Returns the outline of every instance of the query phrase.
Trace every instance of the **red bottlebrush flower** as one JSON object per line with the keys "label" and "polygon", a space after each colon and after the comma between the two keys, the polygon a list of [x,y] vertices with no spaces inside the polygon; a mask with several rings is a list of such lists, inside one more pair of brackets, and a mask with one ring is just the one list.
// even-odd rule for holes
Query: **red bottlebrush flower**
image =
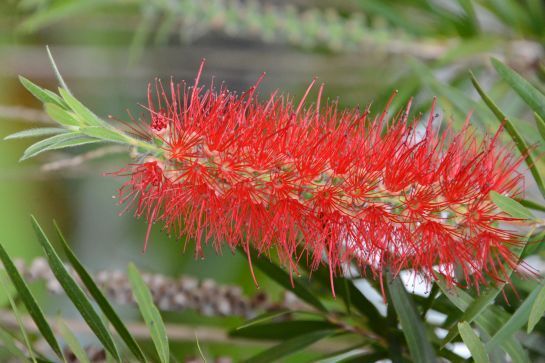
{"label": "red bottlebrush flower", "polygon": [[[306,96],[297,104],[291,98],[274,94],[262,102],[255,96],[258,83],[240,96],[224,88],[206,90],[199,85],[202,64],[193,88],[170,85],[170,95],[158,84],[156,102],[149,88],[149,109],[152,120],[146,128],[146,139],[158,146],[157,154],[149,153],[142,157],[143,162],[129,166],[125,171],[130,177],[121,189],[121,202],[135,209],[136,216],[145,216],[150,225],[160,221],[172,235],[193,239],[199,255],[203,243],[212,243],[219,250],[224,243],[231,248],[252,246],[262,253],[275,248],[281,259],[293,269],[302,249],[312,255],[311,268],[327,262],[333,275],[345,262],[353,263],[379,274],[386,266],[393,270],[412,269],[431,281],[441,274],[451,283],[462,281],[481,283],[488,277],[499,280],[505,279],[501,262],[515,267],[517,262],[509,247],[520,240],[514,232],[501,227],[499,223],[512,220],[498,209],[488,197],[491,190],[515,198],[523,191],[523,176],[516,171],[522,160],[500,144],[497,136],[479,138],[471,132],[468,122],[456,133],[449,127],[440,134],[432,125],[433,115],[425,122],[408,122],[409,106],[399,118],[387,120],[387,109],[377,118],[356,109],[339,110],[335,103],[320,107],[321,89],[315,105],[305,106]],[[462,278],[455,279],[455,272],[462,272]]]}

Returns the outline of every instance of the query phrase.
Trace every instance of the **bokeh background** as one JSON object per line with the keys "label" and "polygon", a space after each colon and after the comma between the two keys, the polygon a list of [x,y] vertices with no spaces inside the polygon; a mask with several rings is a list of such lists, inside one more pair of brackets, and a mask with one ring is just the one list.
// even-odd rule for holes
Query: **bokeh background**
{"label": "bokeh background", "polygon": [[[264,96],[277,89],[300,98],[313,77],[326,84],[324,97],[338,101],[341,107],[365,107],[371,103],[373,112],[380,112],[395,89],[399,91],[392,108],[392,114],[414,97],[413,115],[427,115],[433,96],[437,96],[439,118],[459,126],[471,111],[474,124],[481,130],[496,130],[499,124],[471,87],[468,69],[472,70],[503,110],[516,120],[518,129],[530,143],[537,143],[536,130],[525,106],[495,75],[489,63],[489,56],[498,57],[529,78],[543,77],[543,42],[545,34],[545,3],[538,0],[436,0],[268,1],[244,0],[1,0],[0,5],[0,137],[46,122],[39,103],[18,83],[19,74],[46,88],[56,89],[57,83],[45,49],[48,44],[64,78],[76,96],[100,116],[130,121],[128,110],[137,117],[146,113],[139,103],[146,103],[147,84],[157,78],[193,81],[202,58],[207,58],[203,81],[224,81],[230,89],[243,91],[252,85],[264,71],[267,75],[259,91]],[[134,219],[130,213],[119,215],[121,209],[113,198],[124,179],[103,174],[118,170],[131,160],[126,154],[110,155],[72,167],[46,171],[43,166],[57,160],[69,159],[81,151],[51,152],[24,162],[17,161],[32,140],[0,141],[0,240],[11,254],[29,261],[40,252],[28,216],[33,213],[52,233],[52,219],[57,221],[80,258],[91,271],[125,269],[129,261],[135,261],[140,269],[173,276],[188,275],[242,287],[245,293],[251,296],[264,291],[274,299],[283,299],[279,289],[258,272],[259,289],[253,284],[245,258],[225,250],[221,257],[209,248],[204,259],[195,259],[190,247],[184,254],[183,242],[168,238],[158,227],[154,228],[148,250],[142,254],[146,222]],[[263,348],[260,344],[238,347],[236,341],[204,338],[200,347],[211,356],[245,357]],[[165,315],[166,319],[191,327],[236,327],[242,319],[207,317],[189,311]],[[49,314],[60,312],[66,317],[78,317],[65,298],[47,295],[43,286],[36,283],[35,287]],[[198,355],[194,338],[174,344],[179,361]],[[291,360],[311,359],[320,350],[312,348]],[[136,309],[120,307],[127,319],[139,320]],[[535,195],[529,178],[528,200]],[[536,145],[536,154],[543,151]]]}

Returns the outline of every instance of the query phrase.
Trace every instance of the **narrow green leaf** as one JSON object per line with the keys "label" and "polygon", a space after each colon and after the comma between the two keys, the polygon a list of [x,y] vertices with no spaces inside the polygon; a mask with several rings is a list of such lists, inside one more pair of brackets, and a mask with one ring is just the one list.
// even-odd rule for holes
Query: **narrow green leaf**
{"label": "narrow green leaf", "polygon": [[134,264],[130,263],[128,267],[128,275],[134,296],[140,311],[149,330],[158,355],[162,363],[168,363],[170,358],[168,338],[164,324],[158,309],[154,304],[151,293],[142,278],[138,270]]}
{"label": "narrow green leaf", "polygon": [[491,99],[486,94],[474,75],[470,72],[473,85],[483,100],[494,114],[500,123],[502,123],[521,154],[525,156],[525,161],[543,197],[545,197],[545,184],[541,175],[537,169],[535,161],[529,150],[528,146],[513,124]]}
{"label": "narrow green leaf", "polygon": [[[494,287],[489,288],[485,293],[481,295],[476,299],[465,309],[463,314],[459,321],[464,321],[470,323],[485,310],[488,306],[492,304],[494,300],[502,290],[505,284],[500,284],[500,286]],[[445,347],[444,346],[451,341],[458,335],[459,331],[455,324],[449,331],[447,335],[441,342],[441,346]],[[445,292],[441,286],[439,285],[445,294]]]}
{"label": "narrow green leaf", "polygon": [[329,331],[314,331],[307,334],[301,335],[283,342],[268,349],[252,357],[245,361],[247,363],[265,363],[277,361],[301,350],[311,345],[316,342],[334,334],[336,331]]}
{"label": "narrow green leaf", "polygon": [[545,120],[536,113],[534,111],[534,116],[537,128],[542,139],[543,140],[545,141]]}
{"label": "narrow green leaf", "polygon": [[411,356],[414,362],[434,362],[437,360],[432,346],[426,334],[425,326],[420,318],[412,299],[405,289],[399,277],[393,278],[391,272],[387,270],[388,288],[391,300],[399,318],[403,333],[406,339]]}
{"label": "narrow green leaf", "polygon": [[61,87],[65,89],[67,92],[71,94],[71,93],[61,74],[50,50],[49,46],[46,45],[46,50],[52,67],[56,77]]}
{"label": "narrow green leaf", "polygon": [[54,223],[58,235],[61,242],[61,245],[70,263],[78,275],[89,293],[94,299],[106,317],[135,357],[141,362],[147,362],[145,355],[136,341],[102,292],[95,283],[90,275],[81,263],[68,244],[57,224]]}
{"label": "narrow green leaf", "polygon": [[[345,304],[350,304],[368,320],[368,326],[375,332],[379,334],[384,334],[387,328],[387,323],[385,317],[381,315],[375,306],[354,284],[354,282],[347,278],[343,277],[335,277],[333,281],[336,294],[342,298]],[[313,272],[313,279],[321,284],[326,289],[331,289],[330,277],[329,272],[326,268],[320,268]]]}
{"label": "narrow green leaf", "polygon": [[[295,279],[291,279],[288,273],[278,266],[270,261],[264,256],[259,256],[255,250],[250,248],[250,256],[253,264],[256,266],[269,277],[282,286],[296,295],[301,299],[321,311],[327,312],[327,310],[320,300],[305,287],[302,283]],[[247,254],[242,248],[238,250],[243,254]]]}
{"label": "narrow green leaf", "polygon": [[530,312],[540,290],[536,288],[530,293],[522,304],[518,308],[502,326],[492,337],[487,343],[487,349],[490,351],[496,346],[500,345],[503,341],[512,336],[526,324],[529,320]]}
{"label": "narrow green leaf", "polygon": [[6,349],[14,358],[18,358],[21,362],[27,361],[28,360],[25,354],[19,349],[15,343],[15,338],[8,332],[1,327],[0,328],[0,339],[2,342],[3,347],[7,348]]}
{"label": "narrow green leaf", "polygon": [[526,208],[518,202],[508,197],[502,195],[494,191],[490,191],[489,195],[492,201],[503,211],[515,218],[526,219],[535,219],[535,216]]}
{"label": "narrow green leaf", "polygon": [[62,352],[53,332],[36,300],[22,277],[19,273],[14,264],[2,245],[0,243],[0,258],[10,278],[26,308],[39,330],[41,334],[58,357],[62,359]]}
{"label": "narrow green leaf", "polygon": [[57,1],[51,2],[39,10],[27,17],[17,26],[19,31],[26,32],[33,32],[44,27],[63,19],[87,13],[104,4],[111,4],[111,0],[88,0],[86,1]]}
{"label": "narrow green leaf", "polygon": [[[21,316],[11,294],[10,293],[6,293],[9,302],[16,319],[18,325],[25,344],[28,350],[30,356],[29,360],[35,363],[38,361],[34,352],[24,325],[22,321]],[[4,274],[0,274],[0,286],[3,291],[7,291],[8,287],[7,279]]]}
{"label": "narrow green leaf", "polygon": [[4,140],[15,139],[34,137],[38,137],[47,135],[51,135],[63,133],[67,130],[60,128],[51,128],[47,127],[45,128],[33,128],[14,133],[9,135],[4,138]]}
{"label": "narrow green leaf", "polygon": [[[476,324],[486,332],[489,336],[493,336],[505,323],[509,318],[509,314],[495,306],[491,305],[474,318]],[[475,300],[470,295],[460,288],[453,286],[448,286],[441,277],[436,282],[445,296],[461,311],[466,311],[470,306],[475,305]],[[529,363],[530,361],[526,352],[520,344],[514,337],[510,337],[501,344],[502,348],[511,358],[513,362],[522,363]]]}
{"label": "narrow green leaf", "polygon": [[545,312],[545,285],[542,285],[536,298],[532,306],[528,321],[527,333],[530,334],[534,329],[536,324],[540,321],[543,316]]}
{"label": "narrow green leaf", "polygon": [[73,147],[102,142],[100,140],[93,138],[81,136],[80,137],[64,140],[56,143],[47,147],[44,151],[63,149]]}
{"label": "narrow green leaf", "polygon": [[545,119],[545,96],[529,82],[512,69],[505,65],[500,61],[494,58],[490,59],[494,67],[502,79],[507,82],[520,97],[543,119]]}
{"label": "narrow green leaf", "polygon": [[538,203],[532,200],[522,199],[520,199],[519,202],[522,205],[527,208],[531,209],[545,212],[545,205]]}
{"label": "narrow green leaf", "polygon": [[288,314],[292,313],[292,311],[290,310],[284,310],[280,311],[277,311],[269,312],[259,315],[256,317],[252,319],[248,320],[244,323],[236,328],[236,330],[240,330],[258,324],[260,324],[278,317]]}
{"label": "narrow green leaf", "polygon": [[108,141],[122,143],[124,144],[128,142],[127,137],[119,131],[117,130],[96,126],[86,127],[80,129],[81,132],[89,136],[103,140]]}
{"label": "narrow green leaf", "polygon": [[21,83],[30,93],[44,104],[48,103],[55,104],[61,107],[65,106],[64,105],[64,101],[59,96],[52,92],[46,89],[43,89],[24,77],[20,76],[19,75],[19,79]]}
{"label": "narrow green leaf", "polygon": [[337,328],[337,326],[326,321],[320,320],[291,320],[287,321],[273,322],[268,323],[253,325],[245,328],[233,330],[228,333],[232,337],[242,337],[250,339],[279,340],[284,340],[293,338],[297,336],[303,335],[311,331],[327,330],[331,331]]}
{"label": "narrow green leaf", "polygon": [[35,156],[44,151],[49,147],[59,142],[72,139],[81,137],[81,134],[77,132],[71,132],[53,136],[37,142],[28,147],[24,152],[20,160],[25,160],[34,156]]}
{"label": "narrow green leaf", "polygon": [[69,298],[80,313],[85,321],[103,345],[106,350],[118,361],[120,361],[120,357],[112,337],[110,333],[88,299],[83,291],[70,275],[39,224],[33,215],[31,216],[33,225],[39,241],[48,259],[50,267],[53,273]]}
{"label": "narrow green leaf", "polygon": [[64,322],[60,318],[57,323],[60,333],[64,339],[65,342],[77,359],[78,362],[83,363],[90,363],[88,356],[85,351],[76,337]]}
{"label": "narrow green leaf", "polygon": [[81,124],[76,118],[73,112],[69,111],[64,108],[52,103],[45,103],[44,106],[45,112],[55,121],[61,125],[68,128],[72,128],[81,126]]}
{"label": "narrow green leaf", "polygon": [[206,357],[205,356],[200,346],[200,345],[197,334],[196,335],[196,331],[195,334],[196,346],[200,356],[202,359],[204,363],[207,363]]}
{"label": "narrow green leaf", "polygon": [[63,99],[74,112],[81,122],[86,125],[90,126],[111,127],[106,122],[101,119],[78,100],[70,93],[63,88],[59,88],[59,92]]}
{"label": "narrow green leaf", "polygon": [[473,359],[475,363],[488,363],[489,359],[484,345],[479,338],[475,333],[468,322],[459,322],[458,325],[459,332],[461,337],[471,353]]}

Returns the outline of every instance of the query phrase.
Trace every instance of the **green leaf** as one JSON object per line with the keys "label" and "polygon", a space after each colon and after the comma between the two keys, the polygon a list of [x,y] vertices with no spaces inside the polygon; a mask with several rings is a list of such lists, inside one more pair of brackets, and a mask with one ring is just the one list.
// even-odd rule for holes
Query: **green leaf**
{"label": "green leaf", "polygon": [[18,26],[18,30],[25,32],[33,32],[37,30],[60,20],[81,14],[87,14],[87,13],[100,5],[111,2],[108,0],[86,0],[82,1],[58,1],[52,2],[48,6],[41,9],[25,19]]}
{"label": "green leaf", "polygon": [[46,45],[46,50],[52,67],[56,77],[61,87],[63,87],[67,92],[71,94],[71,93],[60,72],[54,59],[50,50],[49,46]]}
{"label": "green leaf", "polygon": [[64,339],[65,342],[68,346],[77,359],[78,362],[83,363],[91,363],[85,351],[82,347],[77,338],[63,321],[60,318],[57,323],[60,333]]}
{"label": "green leaf", "polygon": [[542,139],[543,140],[545,141],[545,120],[536,113],[534,111],[534,116],[537,128]]}
{"label": "green leaf", "polygon": [[147,286],[143,280],[138,270],[134,264],[130,263],[128,267],[128,275],[132,288],[133,293],[143,318],[150,332],[151,337],[156,349],[158,355],[162,363],[168,363],[170,358],[169,346],[168,339],[165,327],[159,311],[153,302],[152,296]]}
{"label": "green leaf", "polygon": [[528,209],[523,206],[518,202],[508,197],[502,195],[494,191],[490,191],[489,195],[492,201],[503,211],[515,218],[526,219],[535,219],[535,216]]}
{"label": "green leaf", "polygon": [[500,61],[492,57],[491,62],[502,79],[507,82],[520,97],[543,119],[545,119],[545,96],[528,81]]}
{"label": "green leaf", "polygon": [[512,336],[526,324],[529,320],[530,312],[540,290],[536,288],[530,293],[522,304],[518,308],[502,326],[492,337],[487,343],[487,350],[492,350],[495,346],[500,345],[503,341]]}
{"label": "green leaf", "polygon": [[8,274],[20,297],[41,334],[58,357],[62,359],[62,352],[53,332],[36,300],[22,277],[19,273],[14,264],[2,245],[0,243],[0,258]]}
{"label": "green leaf", "polygon": [[391,272],[387,270],[388,288],[391,300],[399,318],[403,333],[406,339],[412,359],[416,362],[434,362],[437,360],[432,346],[426,334],[425,326],[420,318],[412,299],[405,289],[399,277],[393,278]]}
{"label": "green leaf", "polygon": [[458,325],[459,332],[464,342],[470,351],[473,359],[475,363],[488,363],[489,359],[484,345],[475,333],[468,322],[459,322]]}
{"label": "green leaf", "polygon": [[[503,310],[491,304],[474,318],[476,324],[486,332],[489,336],[493,336],[502,326],[509,319],[509,315]],[[454,286],[448,286],[441,277],[436,282],[441,289],[444,295],[461,311],[465,311],[471,306],[476,304],[474,299],[467,293],[461,289]],[[526,363],[530,362],[527,354],[518,341],[513,336],[502,343],[502,347],[505,352],[509,354],[513,362]]]}
{"label": "green leaf", "polygon": [[[35,363],[38,362],[34,352],[24,325],[22,321],[21,316],[12,296],[10,293],[6,293],[9,302],[16,319],[18,325],[25,344],[30,356],[30,360]],[[3,291],[7,291],[8,285],[5,274],[0,274],[0,285]]]}
{"label": "green leaf", "polygon": [[[292,292],[304,301],[321,311],[326,312],[327,310],[318,298],[305,287],[302,283],[295,279],[291,279],[288,273],[278,266],[263,256],[259,256],[254,249],[250,248],[250,256],[253,264],[256,266],[269,277],[283,287]],[[239,251],[244,254],[247,254],[241,247]]]}
{"label": "green leaf", "polygon": [[19,79],[21,83],[32,95],[45,104],[49,103],[59,105],[57,106],[64,107],[64,102],[59,96],[52,92],[46,89],[41,88],[24,77],[20,76],[19,75]]}
{"label": "green leaf", "polygon": [[528,320],[527,334],[530,334],[533,330],[535,326],[543,316],[545,312],[545,285],[542,285],[536,298],[532,306]]}
{"label": "green leaf", "polygon": [[101,142],[102,141],[94,138],[86,137],[80,135],[80,137],[74,138],[69,139],[61,141],[47,147],[44,151],[62,149],[79,146]]}
{"label": "green leaf", "polygon": [[285,357],[302,350],[316,342],[334,334],[336,331],[314,331],[307,334],[301,335],[283,342],[268,349],[252,357],[245,361],[247,363],[265,363],[277,361],[284,357]]}
{"label": "green leaf", "polygon": [[15,343],[15,338],[9,333],[1,327],[0,328],[0,339],[2,343],[3,347],[5,347],[8,352],[15,358],[16,357],[22,362],[28,361],[28,360],[25,354],[19,349]]}
{"label": "green leaf", "polygon": [[44,106],[45,112],[55,121],[59,123],[59,124],[68,128],[79,127],[81,124],[75,117],[74,113],[65,109],[64,108],[52,103],[45,103]]}
{"label": "green leaf", "polygon": [[[374,305],[367,298],[354,284],[350,279],[342,277],[335,277],[333,281],[336,294],[342,298],[345,304],[350,304],[358,310],[361,314],[367,318],[369,327],[375,332],[382,335],[386,331],[387,327],[386,319],[380,313]],[[313,280],[318,282],[326,289],[331,289],[330,276],[328,269],[324,268],[320,268],[313,272],[312,271]]]}
{"label": "green leaf", "polygon": [[140,347],[136,341],[117,314],[102,292],[95,283],[90,275],[81,263],[68,244],[57,224],[54,223],[58,235],[61,242],[61,245],[70,263],[78,275],[89,293],[94,299],[106,317],[110,322],[119,335],[133,354],[140,362],[148,362]]}
{"label": "green leaf", "polygon": [[4,140],[15,139],[25,138],[32,137],[38,137],[47,135],[51,135],[63,133],[67,130],[60,128],[52,128],[46,127],[44,128],[33,128],[14,133],[9,135],[4,138]]}
{"label": "green leaf", "polygon": [[545,205],[543,205],[532,200],[522,199],[520,199],[519,202],[522,205],[527,208],[531,209],[545,212]]}
{"label": "green leaf", "polygon": [[83,291],[70,275],[39,224],[33,215],[31,216],[33,225],[39,241],[48,259],[50,267],[53,273],[69,298],[80,313],[87,324],[103,345],[106,350],[118,361],[120,361],[120,357],[112,337],[102,320],[95,310]]}
{"label": "green leaf", "polygon": [[89,136],[103,140],[121,143],[126,144],[128,141],[127,137],[119,131],[113,129],[96,126],[86,127],[80,129],[81,132]]}
{"label": "green leaf", "polygon": [[271,320],[278,317],[286,315],[292,313],[292,311],[290,310],[284,310],[280,311],[276,311],[264,313],[252,319],[248,320],[244,323],[236,328],[236,330],[240,330],[258,324]]}
{"label": "green leaf", "polygon": [[331,331],[337,328],[335,325],[326,321],[314,320],[294,320],[292,321],[284,321],[267,323],[255,325],[240,329],[233,330],[229,332],[229,335],[233,337],[242,337],[250,339],[281,340],[290,339],[307,333],[311,331],[327,330]]}
{"label": "green leaf", "polygon": [[74,112],[80,121],[84,124],[90,126],[110,127],[108,123],[107,123],[101,119],[95,114],[85,106],[71,94],[66,90],[62,88],[59,88],[59,92],[63,99]]}
{"label": "green leaf", "polygon": [[473,85],[483,100],[494,114],[500,123],[502,123],[515,144],[521,155],[526,156],[525,161],[543,197],[545,197],[545,184],[539,171],[537,170],[535,161],[529,150],[528,146],[511,121],[503,113],[493,101],[486,94],[474,75],[470,72]]}
{"label": "green leaf", "polygon": [[[503,288],[504,284],[503,283],[496,287],[492,287],[485,292],[472,302],[464,311],[461,318],[457,321],[464,321],[470,323],[486,309],[489,305],[493,304],[494,299],[496,298]],[[451,341],[457,336],[459,331],[455,325],[449,330],[449,331],[446,337],[441,341],[441,346],[444,346]],[[443,285],[439,284],[439,286],[443,291],[444,294]]]}
{"label": "green leaf", "polygon": [[43,140],[37,142],[28,147],[24,152],[20,160],[25,160],[32,157],[37,155],[42,152],[46,151],[49,147],[59,142],[72,139],[81,137],[81,134],[78,132],[71,132],[53,136]]}

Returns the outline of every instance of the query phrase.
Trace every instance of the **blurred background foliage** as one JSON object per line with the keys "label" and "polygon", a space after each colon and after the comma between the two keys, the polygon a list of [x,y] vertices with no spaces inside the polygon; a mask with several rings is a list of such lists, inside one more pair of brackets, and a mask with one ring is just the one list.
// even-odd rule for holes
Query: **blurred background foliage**
{"label": "blurred background foliage", "polygon": [[[445,125],[448,120],[458,127],[470,112],[474,123],[492,132],[498,128],[498,120],[473,87],[468,71],[472,70],[490,98],[498,105],[538,156],[545,151],[530,108],[495,71],[489,60],[495,56],[543,91],[545,23],[545,2],[538,0],[359,0],[345,1],[299,0],[295,1],[217,0],[5,0],[0,2],[0,137],[44,122],[40,104],[17,82],[20,74],[49,89],[57,88],[44,46],[49,44],[63,76],[77,97],[101,116],[129,120],[127,109],[134,115],[143,115],[147,84],[156,77],[192,80],[202,57],[207,59],[204,79],[224,80],[230,89],[243,90],[251,86],[263,71],[268,74],[260,92],[265,96],[277,88],[300,97],[314,76],[326,84],[324,95],[344,107],[371,106],[374,113],[382,110],[391,94],[398,89],[391,112],[399,110],[414,96],[413,114],[427,114],[434,96],[438,96],[438,112]],[[29,261],[40,252],[30,225],[29,214],[36,214],[42,222],[55,218],[85,266],[91,271],[124,269],[131,260],[142,270],[176,276],[181,274],[212,279],[218,283],[241,286],[250,297],[264,291],[273,301],[285,301],[283,289],[259,272],[260,290],[256,290],[244,259],[225,250],[222,257],[209,250],[204,260],[195,260],[191,252],[183,253],[180,241],[171,240],[156,227],[146,254],[141,253],[146,224],[127,215],[118,216],[119,209],[112,198],[123,181],[102,174],[117,170],[129,160],[124,154],[103,157],[70,168],[48,171],[42,169],[52,161],[74,157],[71,151],[54,152],[26,162],[17,162],[28,141],[0,142],[0,240],[10,254]],[[265,348],[264,343],[245,344],[223,338],[200,341],[200,346],[209,358],[227,356],[237,361]],[[164,320],[190,327],[233,329],[244,321],[243,317],[219,318],[188,311],[166,314]],[[51,297],[39,283],[34,288],[47,313],[74,319],[78,316],[65,297]],[[538,282],[517,280],[521,297],[510,298],[511,305],[500,299],[496,302],[508,313],[513,313]],[[185,338],[170,345],[180,361],[200,355],[194,340]],[[290,361],[312,361],[324,352],[315,346],[292,356]],[[530,353],[532,358],[543,346],[545,326],[540,323]],[[527,199],[542,200],[533,180],[529,177]],[[136,309],[121,309],[124,318],[138,320]],[[443,298],[434,307],[439,311],[449,311],[449,300]],[[545,171],[542,156],[536,163],[537,171]]]}

